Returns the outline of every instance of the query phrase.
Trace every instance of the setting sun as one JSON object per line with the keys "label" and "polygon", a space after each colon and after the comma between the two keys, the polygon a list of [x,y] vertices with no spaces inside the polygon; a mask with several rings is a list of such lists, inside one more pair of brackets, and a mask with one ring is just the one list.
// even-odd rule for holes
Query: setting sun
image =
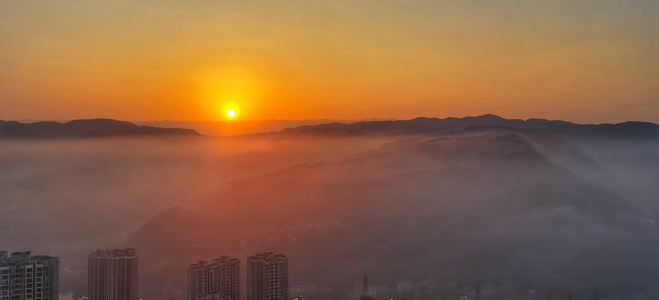
{"label": "setting sun", "polygon": [[230,110],[229,108],[226,112],[227,117],[231,118],[235,117],[236,113],[236,112],[232,107]]}

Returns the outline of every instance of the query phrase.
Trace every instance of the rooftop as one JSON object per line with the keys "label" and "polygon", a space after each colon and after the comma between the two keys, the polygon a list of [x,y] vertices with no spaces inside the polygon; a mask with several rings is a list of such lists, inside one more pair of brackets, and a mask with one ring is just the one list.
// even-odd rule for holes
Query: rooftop
{"label": "rooftop", "polygon": [[134,248],[116,248],[118,249],[114,249],[98,250],[90,254],[90,258],[118,258],[137,257],[137,254]]}
{"label": "rooftop", "polygon": [[52,261],[57,259],[56,257],[46,256],[42,255],[32,256],[30,251],[22,252],[14,252],[9,255],[7,251],[0,251],[0,265],[6,266],[7,265],[18,265],[34,263],[44,263]]}

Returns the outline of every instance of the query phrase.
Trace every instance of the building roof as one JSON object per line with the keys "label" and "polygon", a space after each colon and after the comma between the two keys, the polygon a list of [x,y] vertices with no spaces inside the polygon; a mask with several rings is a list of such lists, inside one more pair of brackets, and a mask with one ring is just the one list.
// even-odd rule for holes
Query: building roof
{"label": "building roof", "polygon": [[90,258],[128,258],[137,257],[137,254],[134,248],[116,248],[118,249],[114,249],[98,250],[90,254]]}
{"label": "building roof", "polygon": [[14,252],[8,256],[6,251],[0,251],[0,265],[4,266],[11,265],[19,265],[39,263],[43,264],[50,263],[54,261],[58,261],[58,258],[49,256],[41,255],[31,256],[31,251],[21,252]]}
{"label": "building roof", "polygon": [[265,252],[263,253],[259,253],[249,257],[248,259],[251,261],[261,261],[268,262],[279,261],[283,261],[288,260],[286,256],[282,254],[275,254],[272,252]]}

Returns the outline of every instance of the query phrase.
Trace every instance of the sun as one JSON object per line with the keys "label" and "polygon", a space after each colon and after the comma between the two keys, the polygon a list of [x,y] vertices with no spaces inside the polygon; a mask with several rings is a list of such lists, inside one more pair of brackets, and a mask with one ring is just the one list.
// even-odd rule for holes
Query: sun
{"label": "sun", "polygon": [[233,121],[243,116],[240,104],[238,104],[234,102],[227,102],[229,103],[224,103],[219,106],[218,109],[219,116],[228,121]]}
{"label": "sun", "polygon": [[236,112],[235,109],[231,108],[226,111],[226,114],[228,118],[232,118],[236,116]]}

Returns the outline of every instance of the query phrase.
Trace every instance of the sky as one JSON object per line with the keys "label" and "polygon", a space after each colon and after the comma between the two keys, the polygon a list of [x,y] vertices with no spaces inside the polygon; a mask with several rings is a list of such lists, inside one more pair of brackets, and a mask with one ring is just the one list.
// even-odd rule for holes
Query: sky
{"label": "sky", "polygon": [[461,117],[490,113],[509,118],[545,118],[587,123],[620,122],[630,120],[659,122],[659,0],[558,0],[544,1],[510,0],[485,1],[449,0],[310,1],[132,0],[102,1],[92,0],[0,0],[0,120],[64,120],[101,117],[133,121],[160,120],[201,121],[225,120],[226,109],[236,109],[236,120],[362,119],[367,118]]}

